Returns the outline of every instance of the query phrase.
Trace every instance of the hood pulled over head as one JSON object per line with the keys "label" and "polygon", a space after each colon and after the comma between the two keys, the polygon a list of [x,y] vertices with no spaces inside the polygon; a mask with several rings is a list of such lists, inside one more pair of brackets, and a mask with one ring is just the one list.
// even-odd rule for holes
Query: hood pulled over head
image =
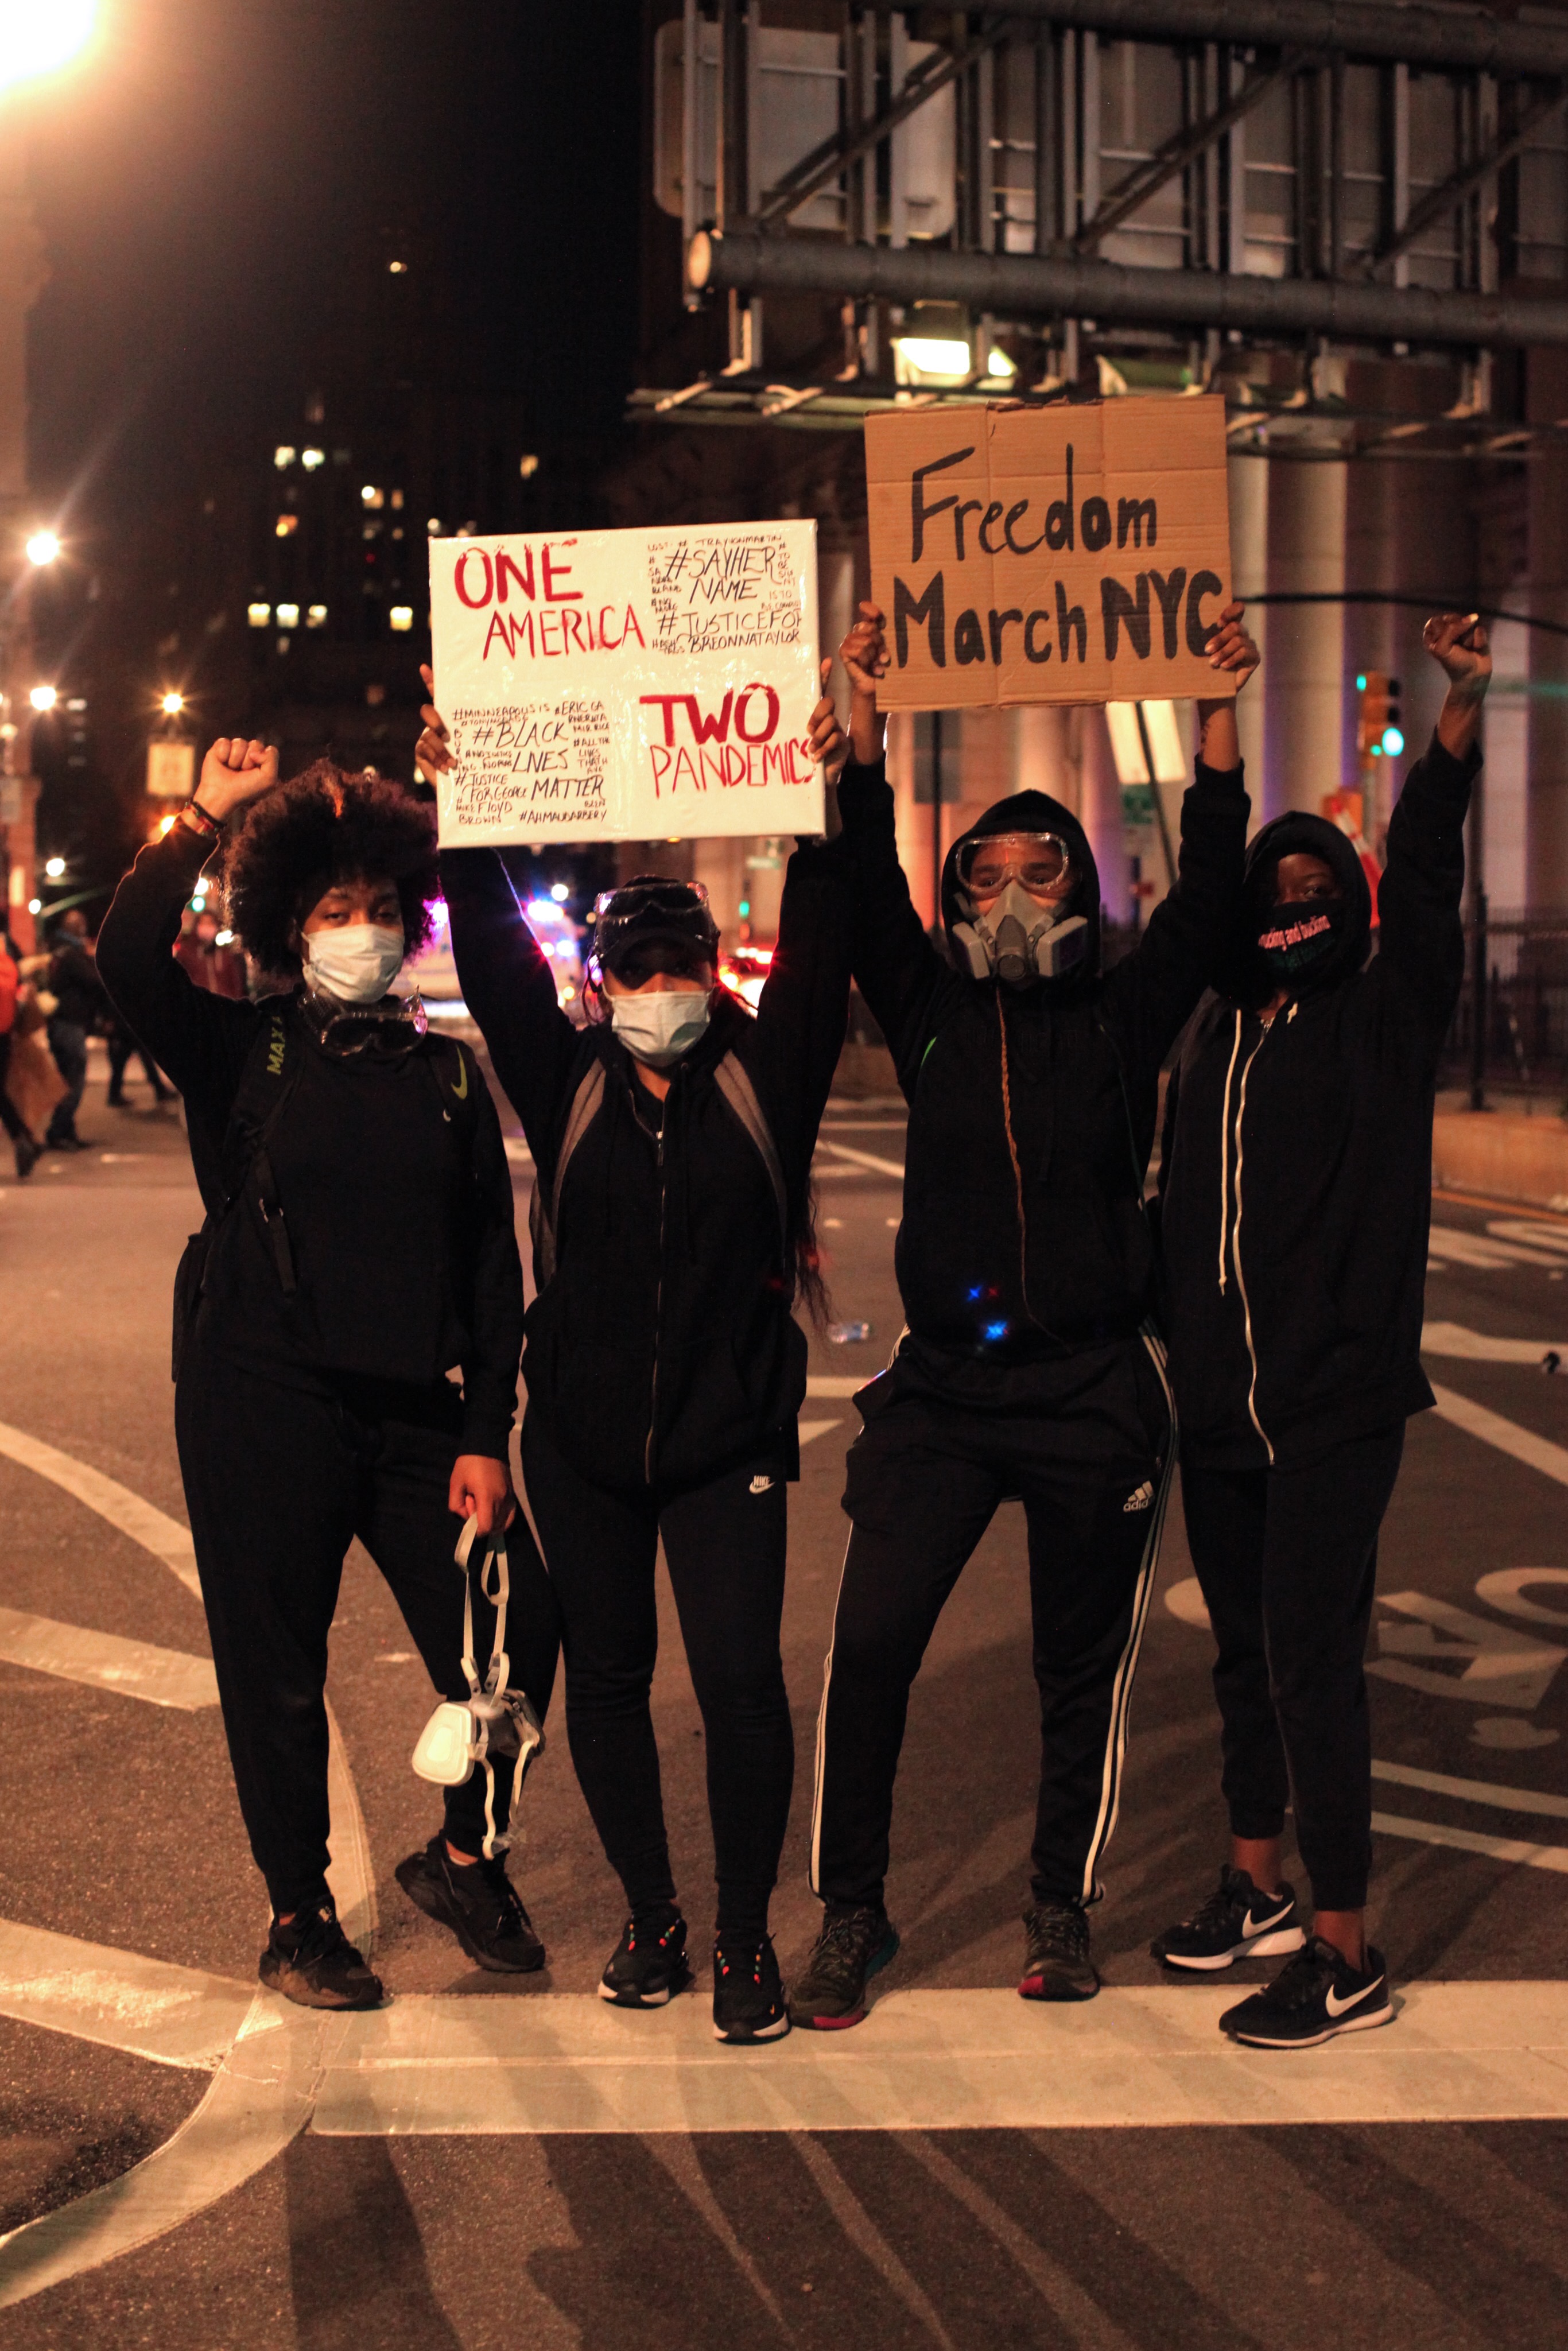
{"label": "hood pulled over head", "polygon": [[1335,900],[1303,901],[1293,911],[1301,920],[1311,920],[1315,907],[1329,909],[1333,917],[1333,941],[1316,958],[1287,975],[1292,987],[1315,990],[1334,984],[1359,970],[1366,959],[1371,933],[1372,898],[1359,853],[1349,837],[1325,818],[1306,811],[1290,811],[1263,827],[1247,850],[1241,934],[1236,944],[1236,981],[1227,992],[1256,999],[1271,993],[1281,975],[1267,963],[1258,942],[1276,903],[1278,868],[1284,857],[1304,853],[1325,862],[1336,880]]}
{"label": "hood pulled over head", "polygon": [[[1051,796],[1030,789],[998,801],[950,847],[944,865],[941,887],[942,916],[956,967],[983,984],[1070,986],[1099,973],[1101,948],[1101,893],[1098,872],[1086,833],[1075,814]],[[1067,847],[1072,879],[1068,896],[1049,908],[1010,883],[981,922],[957,874],[960,854],[969,842],[1008,834],[1055,833]]]}

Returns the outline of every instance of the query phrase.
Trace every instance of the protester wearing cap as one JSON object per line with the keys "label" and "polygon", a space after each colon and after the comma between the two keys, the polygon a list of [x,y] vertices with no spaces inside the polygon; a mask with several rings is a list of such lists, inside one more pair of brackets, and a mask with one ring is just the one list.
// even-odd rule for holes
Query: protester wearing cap
{"label": "protester wearing cap", "polygon": [[[779,1651],[789,1483],[798,1476],[797,1416],[805,1395],[807,1346],[791,1301],[821,1307],[809,1182],[816,1135],[846,1029],[849,866],[841,842],[799,845],[786,873],[776,949],[756,1015],[717,982],[718,934],[702,885],[642,876],[598,902],[583,1029],[559,1009],[552,971],[524,920],[500,854],[475,849],[443,853],[442,871],[462,987],[536,1161],[532,1228],[538,1295],[527,1315],[525,1489],[563,1614],[569,1738],[586,1800],[630,1911],[599,1990],[624,2009],[660,2007],[693,1980],[668,1851],[649,1697],[658,1640],[653,1568],[662,1538],[703,1723],[718,1891],[714,1959],[714,2031],[726,2043],[771,2042],[789,2032],[789,2013],[767,1923],[792,1792],[793,1740]],[[811,717],[812,755],[834,768],[844,742],[825,698]],[[451,761],[440,716],[427,706],[419,762],[431,779]]]}
{"label": "protester wearing cap", "polygon": [[[1203,750],[1183,808],[1180,875],[1130,957],[1100,969],[1101,884],[1083,829],[1069,808],[1035,790],[1001,800],[948,852],[940,893],[952,962],[928,940],[899,867],[875,691],[887,663],[881,611],[868,605],[841,651],[856,692],[840,810],[856,868],[854,976],[888,1042],[910,1110],[896,1266],[907,1326],[890,1367],[857,1398],[865,1426],[850,1449],[845,1505],[852,1522],[820,1717],[810,1880],[826,1906],[822,1931],[790,2001],[797,2024],[852,2026],[864,2015],[866,1981],[898,1949],[884,1905],[894,1787],[911,1686],[946,1598],[1003,1499],[1021,1496],[1026,1514],[1042,1747],[1020,1992],[1042,2000],[1087,1999],[1098,1990],[1086,1916],[1116,1816],[1131,1681],[1155,1567],[1175,1434],[1160,1343],[1150,1324],[1155,1253],[1142,1203],[1162,1059],[1199,997],[1239,888],[1247,818],[1231,696],[1199,705]],[[1235,604],[1222,614],[1210,659],[1242,682],[1258,660]]]}
{"label": "protester wearing cap", "polygon": [[[1371,1861],[1371,1747],[1364,1657],[1375,1588],[1378,1531],[1399,1471],[1406,1418],[1434,1402],[1419,1358],[1431,1182],[1431,1133],[1437,1061],[1462,983],[1463,835],[1491,655],[1475,614],[1429,620],[1424,642],[1450,681],[1431,747],[1409,772],[1389,825],[1375,955],[1369,955],[1373,904],[1360,855],[1339,828],[1311,813],[1289,813],[1262,829],[1249,852],[1245,898],[1222,986],[1197,1012],[1169,1085],[1160,1178],[1186,1533],[1218,1647],[1214,1670],[1232,1847],[1215,1894],[1152,1946],[1171,1968],[1210,1974],[1241,1958],[1295,1952],[1272,1982],[1221,2018],[1233,2038],[1267,2046],[1306,2046],[1393,2018],[1385,1960],[1365,1943],[1364,1913]],[[1281,1868],[1281,1835],[1288,1804],[1316,1910],[1310,1938]]]}
{"label": "protester wearing cap", "polygon": [[[438,885],[431,811],[388,782],[320,763],[279,788],[276,750],[225,737],[208,752],[193,801],[122,880],[99,940],[101,974],[126,1024],[180,1086],[206,1220],[175,1280],[176,1426],[184,1489],[240,1807],[275,1912],[261,1980],[312,2008],[364,2009],[381,2000],[381,1982],[340,1927],[329,1887],[327,1647],[345,1553],[357,1535],[390,1584],[431,1677],[448,1702],[466,1700],[464,1581],[453,1556],[466,1520],[483,1536],[507,1526],[515,1509],[506,1456],[515,1408],[524,1300],[510,1183],[497,1113],[468,1049],[428,1034],[417,995],[389,993],[407,956],[427,940]],[[480,1966],[507,1972],[538,1970],[546,1956],[504,1868],[512,1765],[448,1789],[444,1832],[398,1867],[399,1881]],[[172,955],[183,912],[229,817],[249,806],[223,864],[229,923],[261,968],[293,983],[256,1003],[198,987]],[[510,1526],[511,1656],[537,1717],[546,1711],[559,1649],[553,1595],[524,1524]],[[480,1639],[495,1626],[482,1593],[475,1598]]]}

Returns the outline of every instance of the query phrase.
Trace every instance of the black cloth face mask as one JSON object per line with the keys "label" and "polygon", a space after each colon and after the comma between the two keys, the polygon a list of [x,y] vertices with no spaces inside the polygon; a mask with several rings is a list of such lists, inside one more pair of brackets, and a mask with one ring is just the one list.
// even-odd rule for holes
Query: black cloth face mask
{"label": "black cloth face mask", "polygon": [[1290,981],[1315,967],[1340,943],[1345,929],[1346,905],[1343,897],[1327,897],[1275,904],[1260,918],[1256,945],[1269,972],[1278,981]]}

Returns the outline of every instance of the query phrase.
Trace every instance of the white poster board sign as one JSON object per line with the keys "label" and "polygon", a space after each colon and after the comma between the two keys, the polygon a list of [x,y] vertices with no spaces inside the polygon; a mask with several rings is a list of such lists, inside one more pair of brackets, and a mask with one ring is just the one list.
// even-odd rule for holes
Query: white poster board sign
{"label": "white poster board sign", "polygon": [[442,846],[821,831],[822,777],[808,748],[809,716],[820,695],[815,524],[805,520],[431,541],[431,610],[437,705],[450,727],[455,763],[437,787]]}

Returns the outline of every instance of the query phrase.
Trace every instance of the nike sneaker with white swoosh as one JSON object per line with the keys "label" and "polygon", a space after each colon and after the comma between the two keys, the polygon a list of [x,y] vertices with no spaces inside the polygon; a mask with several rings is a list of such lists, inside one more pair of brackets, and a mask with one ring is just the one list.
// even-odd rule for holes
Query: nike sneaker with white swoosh
{"label": "nike sneaker with white swoosh", "polygon": [[1150,1945],[1151,1955],[1166,1966],[1201,1972],[1218,1971],[1242,1959],[1277,1956],[1300,1950],[1305,1941],[1291,1886],[1283,1881],[1275,1893],[1260,1892],[1247,1873],[1228,1865],[1221,1867],[1218,1887],[1192,1917],[1164,1931]]}
{"label": "nike sneaker with white swoosh", "polygon": [[1322,2044],[1341,2033],[1380,2026],[1394,2019],[1384,1956],[1368,1946],[1364,1970],[1353,1968],[1338,1950],[1314,1935],[1268,1986],[1224,2013],[1219,2028],[1233,2040],[1256,2047],[1302,2048]]}

